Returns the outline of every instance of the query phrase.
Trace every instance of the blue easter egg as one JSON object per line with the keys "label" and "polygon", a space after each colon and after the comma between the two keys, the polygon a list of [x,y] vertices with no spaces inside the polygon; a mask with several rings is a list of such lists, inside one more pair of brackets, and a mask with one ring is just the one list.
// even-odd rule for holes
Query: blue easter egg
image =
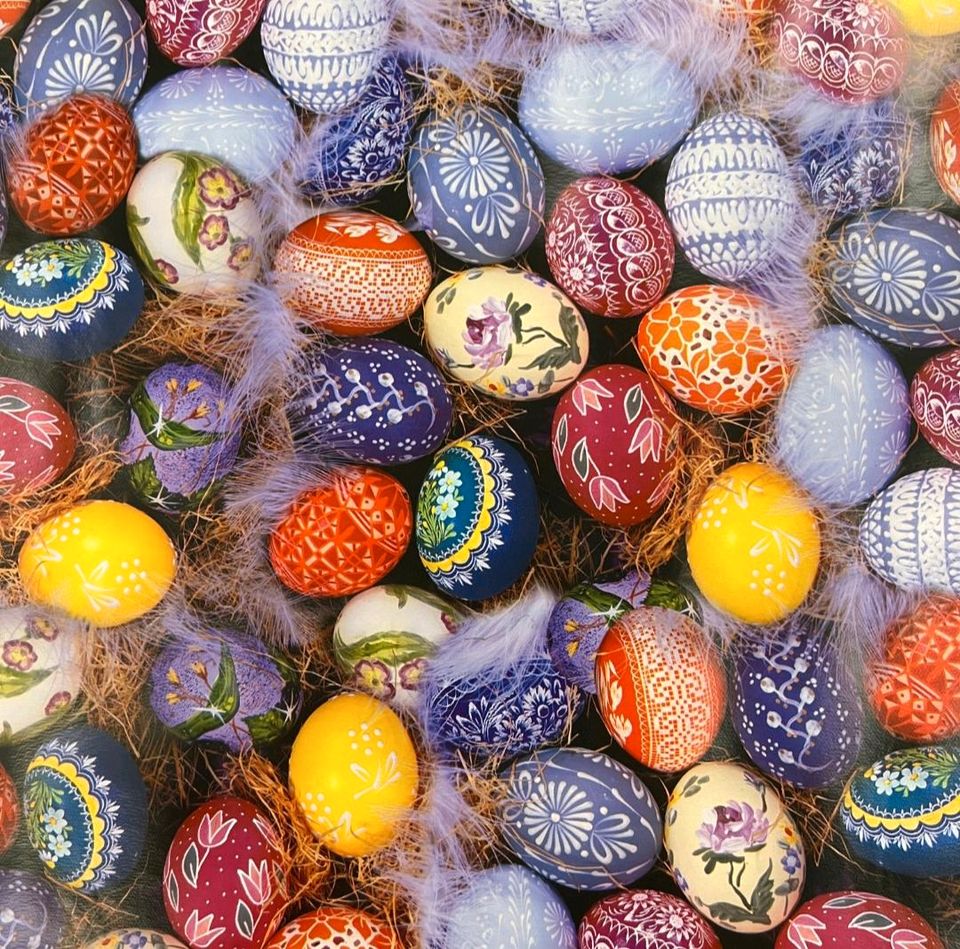
{"label": "blue easter egg", "polygon": [[819,788],[832,784],[846,775],[856,762],[862,731],[862,713],[856,685],[843,671],[837,642],[827,630],[810,621],[792,620],[784,626],[738,642],[735,650],[731,692],[733,725],[748,756],[764,772],[800,788]]}
{"label": "blue easter egg", "polygon": [[352,461],[389,465],[424,457],[439,449],[448,434],[452,420],[452,400],[437,369],[424,356],[402,345],[385,339],[370,339],[321,348],[309,352],[302,382],[288,406],[288,419],[302,449],[327,455],[334,454]]}
{"label": "blue easter egg", "polygon": [[852,506],[872,496],[894,476],[909,446],[911,426],[908,387],[896,360],[870,336],[851,326],[833,326],[817,329],[804,350],[776,414],[776,448],[779,459],[790,474],[812,497],[825,504]]}
{"label": "blue easter egg", "polygon": [[635,9],[635,0],[508,0],[511,6],[521,14],[544,26],[578,36],[601,35],[613,32],[624,23]]}
{"label": "blue easter egg", "polygon": [[0,350],[30,358],[54,361],[78,361],[113,348],[127,335],[143,309],[145,296],[143,280],[128,256],[110,244],[90,238],[71,238],[36,243],[0,265]]}
{"label": "blue easter egg", "polygon": [[65,943],[67,924],[66,915],[55,888],[40,876],[16,869],[0,868],[0,945],[36,949],[60,949]]}
{"label": "blue easter egg", "polygon": [[695,119],[701,100],[688,74],[656,50],[634,44],[615,42],[560,46],[525,77],[519,103],[519,123],[539,148],[556,161],[583,174],[613,174],[640,169],[663,157],[686,133]]}
{"label": "blue easter egg", "polygon": [[498,438],[473,434],[449,446],[438,454],[420,489],[416,514],[416,540],[421,561],[432,581],[444,592],[466,600],[480,600],[500,594],[524,575],[533,557],[539,533],[539,508],[536,488],[529,467],[517,450]]}
{"label": "blue easter egg", "polygon": [[506,781],[500,808],[505,843],[520,860],[552,882],[577,890],[602,891],[626,887],[647,873],[656,862],[662,842],[662,822],[657,803],[645,785],[623,765],[608,756],[592,750],[572,747],[536,752],[517,761],[500,775]]}
{"label": "blue easter egg", "polygon": [[408,192],[414,216],[433,241],[448,254],[471,263],[484,264],[503,262],[522,253],[533,241],[541,227],[545,203],[544,179],[540,163],[524,133],[505,115],[485,107],[465,107],[446,117],[430,112],[415,132],[408,173]]}
{"label": "blue easter egg", "polygon": [[29,117],[72,95],[83,92],[115,98],[128,107],[133,106],[146,77],[148,53],[147,35],[141,17],[127,0],[51,0],[30,22],[20,41],[14,66],[14,83],[17,104]]}
{"label": "blue easter egg", "polygon": [[298,128],[297,117],[283,94],[270,82],[248,69],[236,66],[214,65],[206,67],[186,69],[165,78],[150,89],[137,104],[132,113],[139,141],[140,156],[145,161],[167,151],[199,152],[226,163],[248,181],[260,181],[276,172],[292,151]]}
{"label": "blue easter egg", "polygon": [[791,180],[786,155],[768,128],[755,118],[734,112],[716,114],[696,126],[671,161],[665,191],[665,206],[677,241],[692,265],[703,274],[723,282],[738,283],[758,276],[782,254],[800,208],[796,191]]}
{"label": "blue easter egg", "polygon": [[828,287],[837,306],[850,320],[883,340],[906,347],[942,347],[960,342],[960,224],[939,211],[895,208],[869,212],[845,223],[831,237],[833,257],[828,274]]}
{"label": "blue easter egg", "polygon": [[865,770],[858,769],[846,786],[840,805],[840,824],[853,857],[894,873],[921,878],[960,875],[960,753],[940,746],[928,746],[891,752]]}

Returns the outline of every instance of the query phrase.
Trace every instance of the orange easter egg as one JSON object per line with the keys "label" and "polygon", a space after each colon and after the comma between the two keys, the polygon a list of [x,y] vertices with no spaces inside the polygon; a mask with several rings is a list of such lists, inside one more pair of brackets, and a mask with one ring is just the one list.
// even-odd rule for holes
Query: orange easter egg
{"label": "orange easter egg", "polygon": [[396,934],[386,922],[361,910],[345,906],[324,906],[296,918],[281,930],[267,945],[266,949],[367,949],[401,949],[401,944]]}
{"label": "orange easter egg", "polygon": [[17,24],[30,5],[30,0],[0,0],[0,38],[4,35]]}
{"label": "orange easter egg", "polygon": [[955,80],[945,87],[931,115],[929,140],[930,144],[932,166],[940,186],[951,200],[960,203],[960,80]]}

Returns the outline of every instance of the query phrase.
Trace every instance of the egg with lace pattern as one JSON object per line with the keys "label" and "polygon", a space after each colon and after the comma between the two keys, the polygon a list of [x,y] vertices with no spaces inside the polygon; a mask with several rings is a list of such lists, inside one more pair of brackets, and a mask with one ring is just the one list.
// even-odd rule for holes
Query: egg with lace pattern
{"label": "egg with lace pattern", "polygon": [[579,928],[580,946],[584,949],[604,949],[615,946],[619,949],[721,949],[721,942],[709,924],[684,901],[672,895],[654,890],[632,890],[608,896],[593,905],[581,921]]}
{"label": "egg with lace pattern", "polygon": [[179,65],[189,67],[205,66],[231,55],[255,29],[267,0],[172,0],[149,0],[146,9],[146,21],[152,37],[162,54]]}
{"label": "egg with lace pattern", "polygon": [[281,929],[266,946],[265,949],[345,949],[403,949],[399,938],[386,921],[362,910],[342,905],[320,907],[296,918]]}
{"label": "egg with lace pattern", "polygon": [[929,358],[916,372],[910,386],[910,407],[921,434],[940,455],[953,464],[960,464],[960,350],[952,349]]}

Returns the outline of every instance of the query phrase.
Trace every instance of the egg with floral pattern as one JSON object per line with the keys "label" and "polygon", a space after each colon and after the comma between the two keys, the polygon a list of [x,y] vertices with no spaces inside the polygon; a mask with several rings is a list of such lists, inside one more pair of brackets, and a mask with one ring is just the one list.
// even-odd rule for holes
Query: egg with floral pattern
{"label": "egg with floral pattern", "polygon": [[21,870],[0,868],[0,939],[7,941],[11,946],[28,945],[18,940],[26,932],[30,934],[30,949],[62,949],[67,932],[67,917],[55,887],[38,875]]}
{"label": "egg with floral pattern", "polygon": [[0,854],[9,849],[16,837],[20,819],[20,810],[18,790],[6,769],[0,764]]}
{"label": "egg with floral pattern", "polygon": [[83,949],[187,949],[182,943],[173,937],[157,931],[137,928],[133,929],[128,928],[109,932],[84,944]]}
{"label": "egg with floral pattern", "polygon": [[960,202],[960,120],[960,81],[955,80],[945,86],[931,114],[929,135],[932,166],[938,181],[945,194],[954,202]]}
{"label": "egg with floral pattern", "polygon": [[6,35],[17,23],[27,10],[30,5],[30,0],[0,0],[0,36]]}
{"label": "egg with floral pattern", "polygon": [[362,910],[346,906],[337,905],[321,907],[298,917],[282,928],[264,949],[340,949],[345,946],[354,949],[402,949],[399,938],[387,922]]}
{"label": "egg with floral pattern", "polygon": [[910,386],[910,406],[920,432],[929,444],[947,460],[954,464],[960,464],[960,350],[950,349],[927,360],[916,372]]}
{"label": "egg with floral pattern", "polygon": [[604,949],[611,946],[620,949],[721,949],[721,942],[709,924],[687,904],[673,895],[653,890],[634,890],[607,896],[594,905],[582,919],[578,930],[581,949]]}
{"label": "egg with floral pattern", "polygon": [[163,55],[180,65],[189,67],[204,66],[231,55],[255,29],[267,0],[149,0],[146,9],[146,21],[152,37]]}

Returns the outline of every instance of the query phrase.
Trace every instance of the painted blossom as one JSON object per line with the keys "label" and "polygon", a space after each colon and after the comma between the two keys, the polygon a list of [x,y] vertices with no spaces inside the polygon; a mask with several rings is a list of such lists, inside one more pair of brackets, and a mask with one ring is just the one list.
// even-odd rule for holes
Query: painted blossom
{"label": "painted blossom", "polygon": [[729,801],[726,805],[718,805],[712,808],[713,818],[705,821],[697,831],[697,836],[702,847],[714,853],[739,854],[750,848],[762,845],[766,840],[770,829],[768,819],[744,802]]}
{"label": "painted blossom", "polygon": [[483,369],[492,369],[504,365],[512,336],[511,318],[503,301],[490,297],[478,307],[470,307],[466,322],[466,329],[463,335],[465,351],[473,358],[475,367]]}

